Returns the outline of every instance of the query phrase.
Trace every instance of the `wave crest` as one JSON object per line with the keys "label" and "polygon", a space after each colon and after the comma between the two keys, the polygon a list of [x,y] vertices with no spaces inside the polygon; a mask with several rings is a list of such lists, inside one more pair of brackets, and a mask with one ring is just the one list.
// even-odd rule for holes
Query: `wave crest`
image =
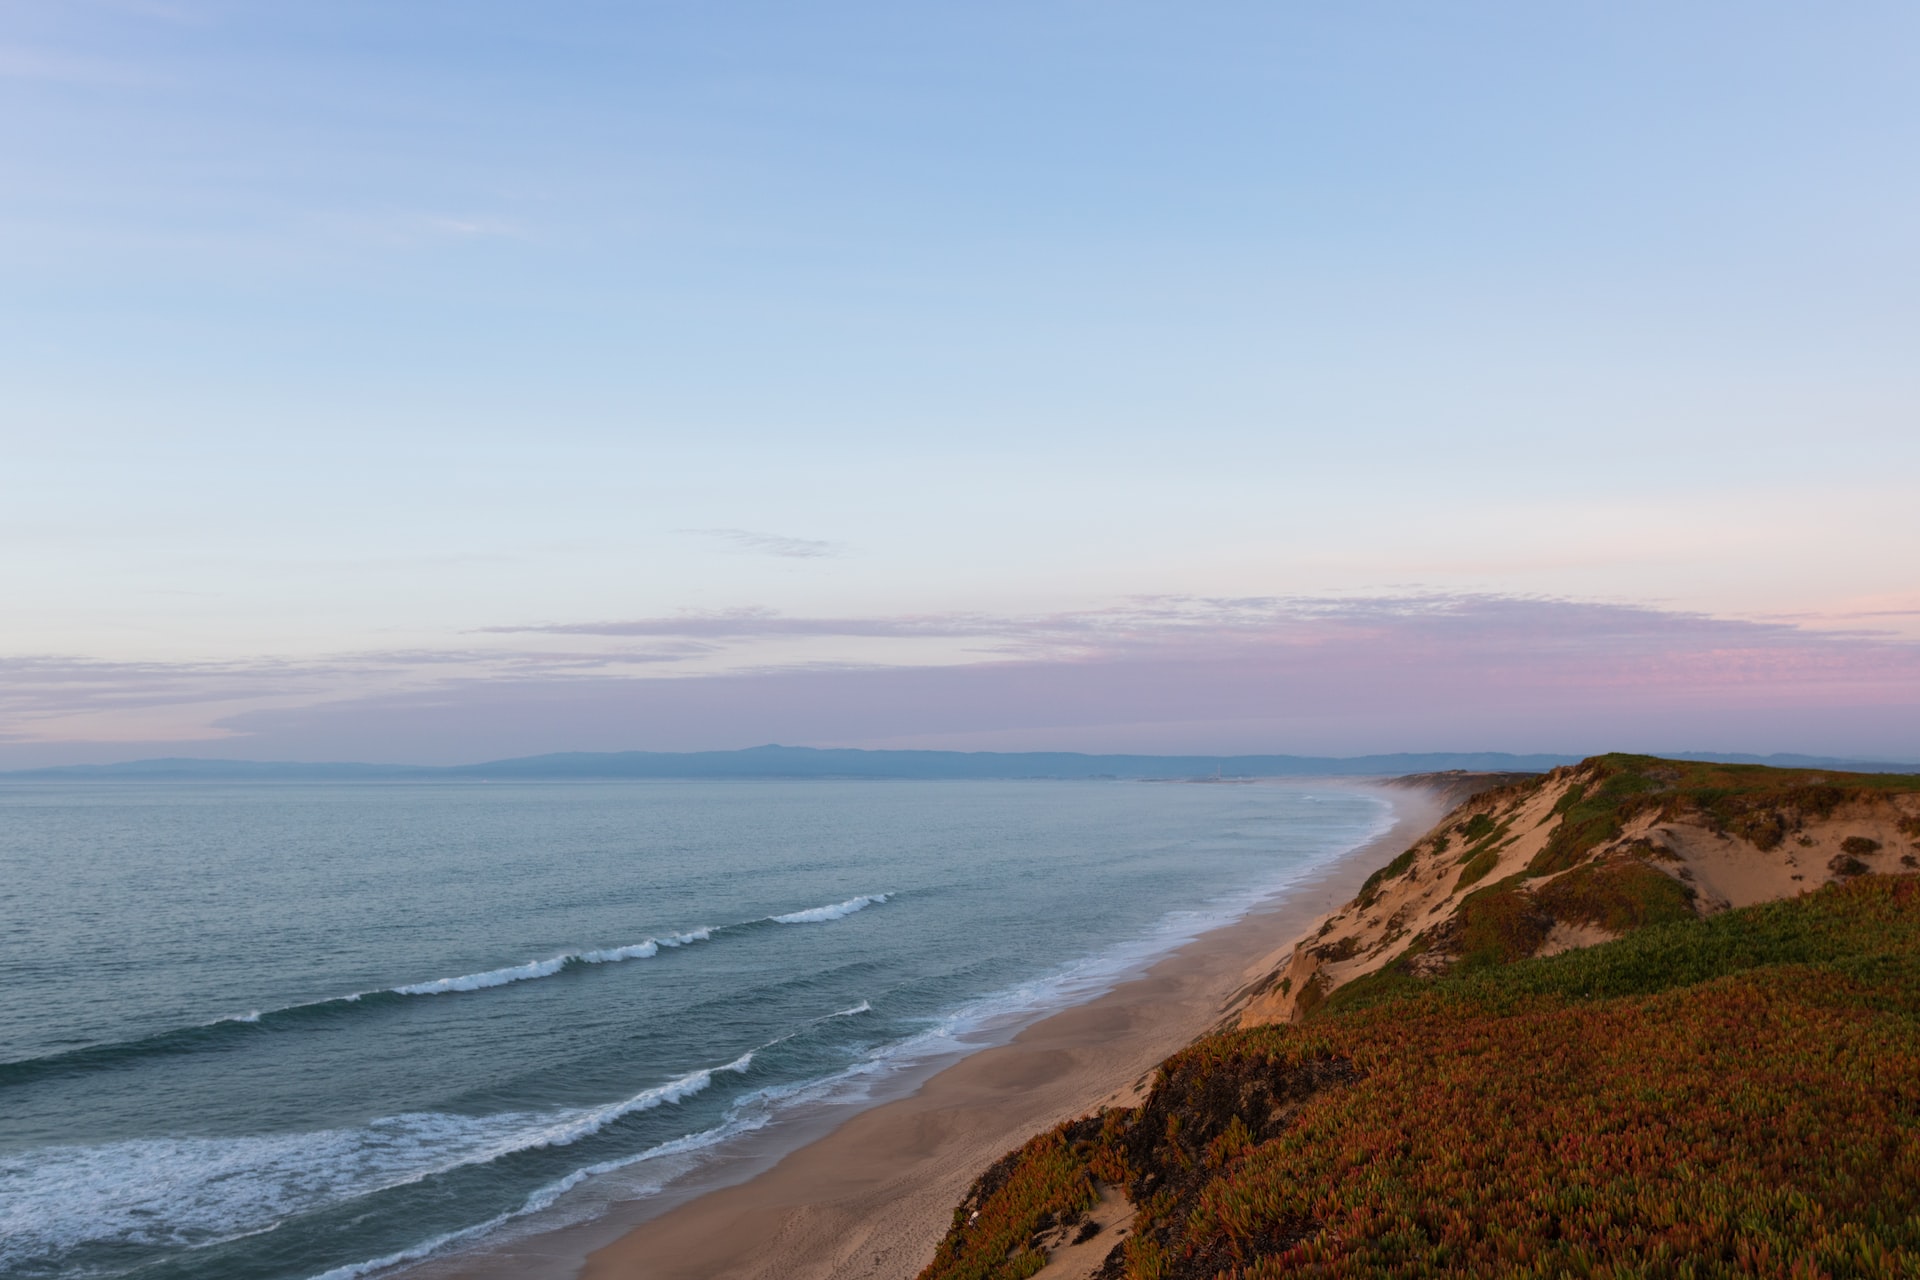
{"label": "wave crest", "polygon": [[180,1027],[124,1041],[113,1041],[39,1056],[0,1062],[0,1087],[25,1084],[71,1072],[112,1068],[156,1054],[199,1052],[224,1043],[229,1035],[242,1034],[269,1022],[279,1024],[283,1019],[322,1018],[345,1012],[348,1008],[410,998],[472,992],[550,977],[578,966],[609,964],[656,957],[663,948],[676,948],[712,940],[717,933],[768,922],[786,925],[831,922],[890,899],[891,894],[879,893],[769,917],[743,925],[710,926],[650,938],[620,947],[575,951],[498,968],[358,992],[222,1017],[200,1025]]}
{"label": "wave crest", "polygon": [[716,1073],[746,1073],[757,1051],[748,1051],[728,1063],[693,1071],[602,1106],[543,1113],[514,1112],[485,1116],[414,1113],[385,1117],[356,1128],[225,1138],[184,1137],[130,1140],[99,1145],[44,1147],[0,1159],[0,1178],[9,1188],[0,1207],[0,1271],[57,1260],[84,1246],[120,1243],[201,1248],[269,1229],[289,1218],[531,1149],[571,1145],[597,1133],[624,1116],[679,1102],[709,1088]]}
{"label": "wave crest", "polygon": [[711,939],[712,928],[702,929],[656,938],[617,948],[565,953],[549,958],[501,968],[389,988],[392,993],[405,996],[432,995],[473,991],[552,976],[575,965],[613,963],[653,957],[664,947],[672,948]]}
{"label": "wave crest", "polygon": [[842,902],[769,917],[774,923],[787,924],[821,923],[840,919],[873,905],[887,902],[890,895],[882,893],[855,897]]}

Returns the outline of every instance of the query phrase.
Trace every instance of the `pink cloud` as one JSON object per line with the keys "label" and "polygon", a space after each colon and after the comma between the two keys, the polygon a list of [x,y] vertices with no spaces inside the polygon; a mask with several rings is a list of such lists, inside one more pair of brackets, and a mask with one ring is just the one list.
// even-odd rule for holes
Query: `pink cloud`
{"label": "pink cloud", "polygon": [[[1601,750],[1628,746],[1645,749],[1798,750],[1920,759],[1920,645],[1884,637],[1611,604],[1487,596],[1426,596],[1359,600],[1139,600],[1111,610],[1038,617],[793,618],[762,611],[516,629],[548,635],[640,640],[668,646],[651,675],[620,647],[589,653],[531,650],[415,662],[406,687],[353,688],[356,664],[390,671],[396,655],[364,655],[328,669],[326,697],[210,715],[229,752],[258,757],[463,760],[555,750],[700,749],[779,741],[820,744],[955,743],[1112,749],[1337,753],[1415,749]],[[991,647],[991,660],[947,664],[752,666],[756,639],[788,637],[974,637]],[[720,675],[673,675],[677,644],[738,647],[745,666]],[[192,681],[173,668],[121,672],[127,696],[190,697]],[[286,685],[301,688],[319,676],[288,669]],[[244,674],[250,690],[274,679],[258,669]]]}
{"label": "pink cloud", "polygon": [[529,634],[608,637],[696,637],[733,640],[795,636],[860,638],[905,638],[973,636],[1000,636],[1019,624],[1011,620],[969,615],[934,615],[873,618],[815,618],[787,616],[762,607],[615,621],[486,627],[476,634]]}

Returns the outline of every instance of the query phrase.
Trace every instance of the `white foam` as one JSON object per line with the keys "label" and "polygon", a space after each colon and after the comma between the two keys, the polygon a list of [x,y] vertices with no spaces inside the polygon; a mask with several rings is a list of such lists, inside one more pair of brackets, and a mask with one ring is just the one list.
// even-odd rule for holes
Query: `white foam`
{"label": "white foam", "polygon": [[750,1050],[731,1062],[715,1068],[700,1069],[626,1099],[598,1107],[560,1115],[550,1127],[529,1136],[521,1149],[568,1145],[601,1130],[622,1116],[683,1100],[706,1089],[716,1072],[744,1073],[751,1064],[755,1051]]}
{"label": "white foam", "polygon": [[889,894],[872,894],[852,898],[842,902],[770,917],[773,922],[784,924],[820,923],[840,919],[873,905],[888,902]]}
{"label": "white foam", "polygon": [[[606,964],[656,957],[662,948],[674,948],[711,940],[715,929],[709,926],[613,948],[569,952],[500,968],[396,986],[385,990],[402,996],[434,996],[477,991],[554,976],[574,964]],[[839,919],[872,905],[888,901],[889,894],[875,894],[768,918],[783,924],[818,923]],[[339,1002],[354,1003],[376,992],[362,991],[271,1011],[276,1013]],[[255,1009],[246,1014],[216,1019],[215,1023],[258,1023],[263,1013]]]}
{"label": "white foam", "polygon": [[518,965],[389,988],[395,994],[414,996],[467,992],[552,976],[574,963],[602,964],[654,957],[662,947],[676,947],[711,939],[712,928],[701,929],[655,938],[617,948],[567,953]]}
{"label": "white foam", "polygon": [[[144,1139],[88,1146],[44,1147],[0,1159],[0,1273],[33,1261],[44,1265],[88,1243],[199,1248],[266,1231],[288,1219],[470,1165],[483,1164],[518,1151],[575,1144],[629,1114],[679,1102],[709,1087],[716,1072],[745,1072],[754,1058],[751,1051],[721,1066],[699,1069],[612,1103],[547,1113],[505,1113],[488,1116],[417,1113],[380,1118],[360,1127],[241,1137]],[[454,1234],[462,1239],[498,1223]],[[441,1248],[452,1237],[420,1247]]]}
{"label": "white foam", "polygon": [[573,957],[569,954],[481,972],[392,987],[394,993],[404,995],[438,995],[453,992],[467,992],[551,976],[561,971]]}
{"label": "white foam", "polygon": [[0,1162],[0,1182],[7,1186],[0,1215],[0,1272],[32,1260],[51,1261],[82,1245],[98,1242],[195,1248],[266,1230],[288,1217],[512,1150],[516,1116],[483,1119],[429,1113],[386,1117],[361,1128],[228,1138],[157,1138],[96,1145],[41,1148]]}
{"label": "white foam", "polygon": [[655,957],[662,948],[674,948],[711,940],[715,930],[712,926],[654,938],[620,947],[572,952],[495,969],[375,990],[361,991],[264,1010],[258,1009],[217,1018],[201,1025],[207,1027],[229,1024],[257,1024],[265,1017],[336,1004],[354,1004],[371,995],[434,996],[459,992],[470,992],[552,976],[575,964],[606,964]]}
{"label": "white foam", "polygon": [[1051,1011],[1095,998],[1206,932],[1231,924],[1319,873],[1330,858],[1368,844],[1391,829],[1397,816],[1392,804],[1377,800],[1378,809],[1368,827],[1357,836],[1344,835],[1318,856],[1291,867],[1262,884],[1212,903],[1206,910],[1169,912],[1141,935],[1063,965],[1033,979],[969,1000],[928,1024],[921,1032],[877,1049],[867,1057],[830,1076],[794,1087],[773,1086],[759,1095],[784,1101],[843,1101],[867,1091],[873,1082],[929,1059],[959,1055],[1004,1036]]}
{"label": "white foam", "polygon": [[405,1249],[374,1259],[332,1268],[312,1280],[352,1280],[408,1263],[422,1261],[450,1246],[479,1238],[508,1224],[517,1214],[508,1211],[473,1226],[442,1234]]}
{"label": "white foam", "polygon": [[594,964],[614,963],[632,959],[654,957],[662,947],[678,947],[692,943],[710,940],[713,931],[708,927],[683,933],[652,939],[625,947],[576,953],[574,957],[583,963]]}
{"label": "white foam", "polygon": [[[482,1223],[438,1236],[383,1257],[337,1267],[315,1276],[311,1280],[353,1280],[448,1251],[450,1247],[493,1234],[514,1221],[550,1210],[565,1194],[591,1179],[675,1155],[693,1153],[765,1126],[773,1116],[758,1095],[748,1095],[729,1109],[723,1124],[662,1143],[641,1152],[585,1166],[532,1191],[518,1208],[499,1214]],[[662,1182],[635,1190],[642,1194],[659,1190]],[[553,1229],[559,1222],[542,1223],[542,1229]],[[575,1215],[567,1215],[567,1220],[578,1220]]]}

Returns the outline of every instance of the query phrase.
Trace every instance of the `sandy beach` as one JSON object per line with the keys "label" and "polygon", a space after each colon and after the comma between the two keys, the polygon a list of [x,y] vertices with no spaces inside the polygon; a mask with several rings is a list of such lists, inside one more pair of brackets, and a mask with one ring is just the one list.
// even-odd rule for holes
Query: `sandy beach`
{"label": "sandy beach", "polygon": [[[732,1185],[720,1185],[655,1213],[608,1243],[610,1225],[648,1214],[644,1202],[619,1207],[604,1221],[519,1241],[498,1251],[431,1264],[415,1274],[436,1279],[581,1275],[587,1280],[714,1280],[719,1277],[794,1280],[902,1280],[925,1266],[967,1186],[992,1160],[1052,1123],[1108,1104],[1129,1102],[1160,1060],[1216,1023],[1233,992],[1269,970],[1300,933],[1350,898],[1367,875],[1431,827],[1447,806],[1440,796],[1421,790],[1383,786],[1397,813],[1391,830],[1329,864],[1274,905],[1199,938],[1103,995],[1035,1022],[1006,1043],[980,1050],[929,1077],[913,1093],[859,1112],[765,1168],[735,1170]],[[727,1179],[724,1169],[708,1173],[708,1185]]]}

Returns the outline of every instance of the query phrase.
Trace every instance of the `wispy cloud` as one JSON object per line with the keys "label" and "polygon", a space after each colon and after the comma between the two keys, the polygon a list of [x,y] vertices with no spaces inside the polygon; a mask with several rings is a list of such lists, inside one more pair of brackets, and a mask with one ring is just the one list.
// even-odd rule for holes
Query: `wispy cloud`
{"label": "wispy cloud", "polygon": [[203,7],[160,2],[156,0],[94,0],[94,7],[112,12],[116,11],[178,25],[205,25],[212,20],[211,14]]}
{"label": "wispy cloud", "polygon": [[842,554],[843,548],[832,542],[736,528],[687,528],[678,532],[715,540],[735,551],[785,558],[808,559],[833,557]]}
{"label": "wispy cloud", "polygon": [[519,223],[507,219],[473,216],[421,215],[417,223],[428,231],[447,236],[464,238],[487,237],[523,237],[526,233]]}
{"label": "wispy cloud", "polygon": [[[1178,728],[1183,745],[1307,751],[1409,747],[1613,747],[1663,725],[1668,746],[1711,745],[1712,733],[1739,723],[1745,747],[1920,755],[1920,644],[1897,638],[1601,602],[1511,596],[1430,594],[1360,598],[1138,598],[1102,609],[1039,615],[791,616],[760,608],[615,621],[496,627],[441,649],[365,652],[305,663],[113,664],[45,657],[0,663],[0,741],[52,743],[139,737],[227,735],[249,754],[458,758],[548,750],[744,745],[769,740],[856,743],[961,736],[988,746],[1000,732],[1030,743],[1056,731],[1088,746],[1123,732],[1141,749]],[[1793,733],[1818,722],[1828,736],[1817,742]]]}
{"label": "wispy cloud", "polygon": [[265,658],[230,661],[172,662],[107,661],[67,655],[28,655],[0,658],[0,742],[163,739],[200,740],[232,736],[221,724],[227,717],[262,708],[314,706],[421,690],[437,690],[443,697],[479,684],[534,679],[557,683],[583,678],[628,678],[636,671],[702,656],[712,647],[695,640],[582,650],[453,648],[361,651],[308,660]]}
{"label": "wispy cloud", "polygon": [[702,637],[721,640],[747,640],[770,637],[911,638],[985,636],[1002,636],[1017,625],[1007,619],[962,615],[907,615],[891,617],[795,617],[758,606],[738,609],[647,618],[593,622],[513,625],[484,628],[482,634],[532,633],[554,635],[621,637]]}
{"label": "wispy cloud", "polygon": [[966,639],[987,642],[975,650],[1007,657],[1048,657],[1086,661],[1115,660],[1149,653],[1219,655],[1250,648],[1314,649],[1329,646],[1412,645],[1421,650],[1468,648],[1493,653],[1513,647],[1570,647],[1595,661],[1643,652],[1667,653],[1702,643],[1787,650],[1871,639],[1870,634],[1807,630],[1787,621],[1754,621],[1636,606],[1536,597],[1427,593],[1372,597],[1138,597],[1101,609],[1035,614],[950,613],[836,616],[789,615],[762,606],[631,619],[495,626],[483,633],[618,637],[694,637],[737,644],[780,638],[937,640]]}
{"label": "wispy cloud", "polygon": [[409,249],[487,240],[525,240],[532,235],[525,224],[513,218],[473,211],[361,210],[334,210],[310,215],[305,222],[311,231],[329,240],[399,249]]}
{"label": "wispy cloud", "polygon": [[18,45],[0,45],[0,80],[30,81],[88,87],[132,87],[151,86],[160,82],[151,74],[126,64],[75,56],[51,50]]}

